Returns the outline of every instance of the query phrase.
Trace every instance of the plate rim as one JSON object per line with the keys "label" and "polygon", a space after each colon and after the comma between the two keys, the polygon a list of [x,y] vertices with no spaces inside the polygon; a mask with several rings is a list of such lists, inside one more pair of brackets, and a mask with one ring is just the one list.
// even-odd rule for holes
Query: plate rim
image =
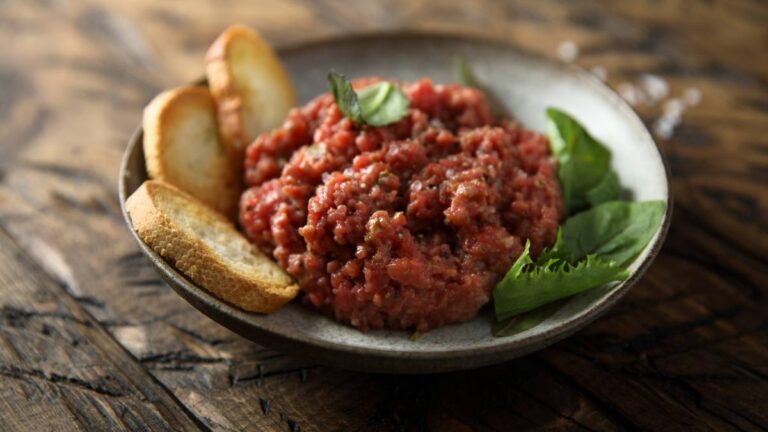
{"label": "plate rim", "polygon": [[[248,318],[264,316],[244,311],[215,297],[189,280],[143,242],[134,229],[126,209],[128,166],[134,152],[143,150],[142,140],[143,132],[141,121],[132,134],[121,159],[118,180],[118,192],[121,211],[129,230],[143,252],[150,260],[162,278],[183,298],[198,310],[218,323],[252,341],[332,365],[341,365],[349,369],[368,371],[408,373],[437,372],[470,368],[493,364],[518,357],[552,344],[582,329],[615,304],[640,280],[657,256],[665,240],[672,219],[673,199],[670,184],[670,167],[665,154],[635,111],[614,91],[591,74],[575,65],[561,63],[506,42],[491,38],[455,33],[408,31],[388,32],[384,31],[331,36],[275,47],[279,56],[295,51],[310,49],[329,44],[357,42],[361,39],[385,39],[389,41],[418,38],[492,45],[572,75],[589,85],[632,122],[636,130],[652,142],[664,168],[666,194],[666,209],[654,242],[645,258],[627,280],[615,287],[595,304],[561,322],[549,329],[524,338],[482,347],[442,351],[389,349],[378,347],[354,346],[280,331],[268,325]],[[360,362],[374,357],[379,364]],[[207,85],[204,78],[192,84]],[[344,358],[340,362],[338,356],[344,354]]]}

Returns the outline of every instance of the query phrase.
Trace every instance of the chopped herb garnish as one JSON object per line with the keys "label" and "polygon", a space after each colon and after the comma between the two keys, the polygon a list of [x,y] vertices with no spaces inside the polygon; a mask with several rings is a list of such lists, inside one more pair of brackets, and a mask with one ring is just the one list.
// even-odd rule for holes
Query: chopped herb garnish
{"label": "chopped herb garnish", "polygon": [[396,122],[402,119],[407,113],[409,105],[409,101],[398,85],[385,81],[370,85],[356,92],[349,81],[342,75],[332,71],[328,76],[330,87],[336,104],[344,116],[356,123],[374,126],[382,126]]}

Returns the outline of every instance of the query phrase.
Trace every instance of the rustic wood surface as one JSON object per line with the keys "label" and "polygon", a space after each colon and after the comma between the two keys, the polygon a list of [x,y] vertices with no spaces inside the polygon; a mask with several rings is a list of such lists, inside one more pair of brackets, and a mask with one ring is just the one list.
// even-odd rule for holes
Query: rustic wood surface
{"label": "rustic wood surface", "polygon": [[[758,0],[708,1],[410,1],[389,2],[301,1],[6,0],[0,3],[0,347],[0,430],[9,430],[431,430],[768,430],[768,71],[768,5]],[[609,313],[573,337],[525,358],[475,371],[414,377],[363,374],[323,367],[252,344],[210,321],[161,283],[128,234],[120,215],[116,190],[118,160],[145,104],[160,90],[201,76],[204,49],[226,25],[237,22],[254,25],[276,46],[364,31],[411,29],[471,34],[503,40],[553,58],[561,41],[572,40],[580,47],[577,65],[605,68],[610,86],[637,80],[642,73],[655,73],[668,81],[675,96],[692,86],[702,90],[702,103],[687,110],[673,138],[659,140],[672,166],[675,216],[665,247],[643,280]],[[638,110],[650,126],[661,108],[641,105]]]}

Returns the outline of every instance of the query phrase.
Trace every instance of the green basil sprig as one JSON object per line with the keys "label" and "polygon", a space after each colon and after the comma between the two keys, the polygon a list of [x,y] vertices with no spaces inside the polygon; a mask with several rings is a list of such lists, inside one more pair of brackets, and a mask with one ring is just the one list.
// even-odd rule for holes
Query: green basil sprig
{"label": "green basil sprig", "polygon": [[376,126],[382,126],[394,123],[402,119],[408,113],[409,101],[398,85],[385,81],[370,85],[356,92],[349,81],[342,75],[335,72],[329,72],[328,79],[331,91],[337,106],[344,115],[355,123]]}
{"label": "green basil sprig", "polygon": [[488,87],[481,83],[475,76],[468,64],[465,58],[461,56],[454,57],[454,64],[455,70],[459,83],[464,86],[474,88],[484,93],[493,114],[498,118],[510,117],[504,105]]}
{"label": "green basil sprig", "polygon": [[552,152],[558,162],[558,173],[566,209],[570,215],[591,205],[596,205],[602,202],[617,199],[620,191],[618,177],[610,166],[611,153],[604,145],[590,135],[585,128],[569,115],[554,108],[546,109],[547,116],[547,128]]}
{"label": "green basil sprig", "polygon": [[[663,201],[629,202],[619,201],[622,190],[618,175],[611,167],[611,152],[572,117],[561,110],[550,108],[546,110],[550,148],[558,163],[558,175],[567,215],[573,215],[559,228],[555,244],[541,253],[535,263],[529,253],[529,243],[504,277],[495,287],[493,293],[496,316],[492,326],[494,336],[511,336],[534,327],[555,313],[570,296],[583,291],[626,279],[629,274],[627,268],[631,262],[645,247],[655,233],[665,213],[666,205]],[[503,112],[495,96],[475,76],[465,60],[458,56],[454,61],[458,81],[464,85],[483,91],[496,114]]]}
{"label": "green basil sprig", "polygon": [[643,249],[653,236],[664,214],[666,206],[662,201],[628,202],[611,201],[570,217],[562,227],[562,246],[567,252],[570,262],[577,262],[591,254],[607,261],[613,261],[620,265],[629,264]]}
{"label": "green basil sprig", "polygon": [[545,312],[536,308],[592,288],[599,287],[611,282],[624,280],[629,274],[627,270],[628,264],[641,252],[655,232],[664,214],[665,204],[661,201],[633,202],[612,201],[598,206],[569,218],[559,230],[556,243],[549,249],[544,251],[535,263],[528,254],[528,243],[523,253],[515,262],[505,276],[495,287],[493,294],[497,320],[502,323],[496,325],[495,335],[503,336],[517,333],[519,329],[503,322],[522,313],[515,322],[525,322],[527,326],[536,321],[541,322],[556,311],[548,307]]}
{"label": "green basil sprig", "polygon": [[580,292],[612,282],[626,279],[628,272],[613,261],[607,261],[591,255],[573,265],[565,259],[551,259],[534,263],[529,254],[530,243],[528,241],[522,254],[515,262],[505,276],[495,287],[493,293],[496,318],[501,321]]}

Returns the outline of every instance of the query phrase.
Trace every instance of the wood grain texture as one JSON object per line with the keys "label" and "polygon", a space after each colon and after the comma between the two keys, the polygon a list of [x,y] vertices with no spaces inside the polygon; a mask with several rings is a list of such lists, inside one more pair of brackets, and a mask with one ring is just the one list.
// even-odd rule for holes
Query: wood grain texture
{"label": "wood grain texture", "polygon": [[29,260],[4,231],[0,230],[0,319],[0,389],[0,430],[135,430],[146,428],[153,430],[198,430],[195,422],[164,388],[158,383],[88,314],[51,279]]}
{"label": "wood grain texture", "polygon": [[[447,1],[346,2],[338,0],[243,1],[17,1],[0,2],[0,172],[0,224],[13,236],[0,235],[0,430],[103,429],[324,430],[765,430],[768,426],[768,218],[768,143],[763,132],[768,124],[768,8],[763,2],[746,0],[602,2]],[[469,34],[504,40],[551,57],[562,40],[573,40],[581,47],[577,65],[605,67],[610,86],[636,81],[644,72],[664,76],[676,97],[691,86],[702,90],[703,103],[686,111],[674,137],[660,142],[672,166],[675,214],[668,242],[645,278],[607,315],[571,338],[523,359],[475,371],[419,377],[379,376],[320,367],[249,343],[202,316],[162,284],[135,246],[120,217],[116,194],[117,165],[129,134],[139,121],[142,107],[159,91],[201,76],[205,49],[222,29],[235,21],[255,26],[273,43],[280,45],[357,32],[408,29]],[[651,126],[661,107],[640,105],[637,110]]]}

